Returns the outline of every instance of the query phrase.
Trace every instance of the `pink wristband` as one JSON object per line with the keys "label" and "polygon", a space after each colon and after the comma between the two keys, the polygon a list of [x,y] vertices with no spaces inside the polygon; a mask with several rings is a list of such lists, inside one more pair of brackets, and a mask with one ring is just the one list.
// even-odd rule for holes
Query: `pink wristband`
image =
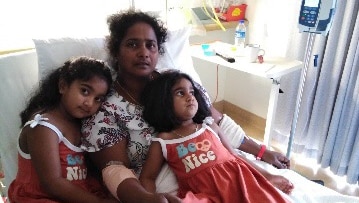
{"label": "pink wristband", "polygon": [[266,146],[265,145],[261,145],[260,152],[259,150],[258,154],[256,158],[257,160],[261,160],[263,155],[264,155],[265,149],[266,151]]}

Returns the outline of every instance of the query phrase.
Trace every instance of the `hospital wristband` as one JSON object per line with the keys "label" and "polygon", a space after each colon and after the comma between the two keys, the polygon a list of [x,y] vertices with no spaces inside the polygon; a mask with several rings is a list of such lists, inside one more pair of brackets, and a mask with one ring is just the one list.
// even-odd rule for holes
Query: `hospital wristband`
{"label": "hospital wristband", "polygon": [[266,146],[265,145],[261,145],[260,151],[258,153],[256,158],[257,160],[261,160],[263,155],[264,155],[265,149],[266,151]]}

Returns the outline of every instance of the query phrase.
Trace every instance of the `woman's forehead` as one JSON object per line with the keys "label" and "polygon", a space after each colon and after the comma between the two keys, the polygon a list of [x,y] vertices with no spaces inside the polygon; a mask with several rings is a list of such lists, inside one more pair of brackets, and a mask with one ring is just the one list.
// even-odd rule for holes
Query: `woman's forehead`
{"label": "woman's forehead", "polygon": [[125,37],[126,40],[131,39],[137,39],[146,40],[157,41],[157,37],[156,37],[154,29],[148,24],[143,22],[139,22],[137,23],[136,23],[128,29],[126,34]]}

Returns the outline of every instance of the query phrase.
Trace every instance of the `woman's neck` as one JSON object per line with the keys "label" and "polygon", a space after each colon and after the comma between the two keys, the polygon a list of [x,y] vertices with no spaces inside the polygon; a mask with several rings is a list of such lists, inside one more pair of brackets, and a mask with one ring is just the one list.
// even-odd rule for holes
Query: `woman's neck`
{"label": "woman's neck", "polygon": [[155,70],[150,75],[141,77],[132,75],[130,74],[123,73],[119,73],[116,79],[117,80],[119,81],[121,85],[127,88],[127,90],[128,90],[134,93],[138,93],[141,94],[141,93],[148,82],[153,79],[158,77],[160,74],[159,72]]}
{"label": "woman's neck", "polygon": [[125,90],[132,92],[134,94],[140,94],[145,87],[145,86],[147,83],[147,81],[143,79],[136,79],[130,78],[132,79],[126,78],[124,78],[118,77],[117,80],[122,86],[123,87],[127,89]]}
{"label": "woman's neck", "polygon": [[115,80],[117,80],[116,83],[118,82],[121,88],[125,89],[124,92],[128,94],[138,101],[143,90],[148,81],[147,79],[141,78],[128,77],[124,76],[120,76]]}

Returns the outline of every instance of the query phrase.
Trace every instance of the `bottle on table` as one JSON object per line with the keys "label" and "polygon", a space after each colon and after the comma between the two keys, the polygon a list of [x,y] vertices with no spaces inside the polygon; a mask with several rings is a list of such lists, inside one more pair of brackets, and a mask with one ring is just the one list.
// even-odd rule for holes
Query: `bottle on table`
{"label": "bottle on table", "polygon": [[234,45],[240,47],[240,48],[244,48],[246,43],[246,28],[245,21],[243,20],[239,20],[238,26],[237,24],[235,31],[234,44]]}

